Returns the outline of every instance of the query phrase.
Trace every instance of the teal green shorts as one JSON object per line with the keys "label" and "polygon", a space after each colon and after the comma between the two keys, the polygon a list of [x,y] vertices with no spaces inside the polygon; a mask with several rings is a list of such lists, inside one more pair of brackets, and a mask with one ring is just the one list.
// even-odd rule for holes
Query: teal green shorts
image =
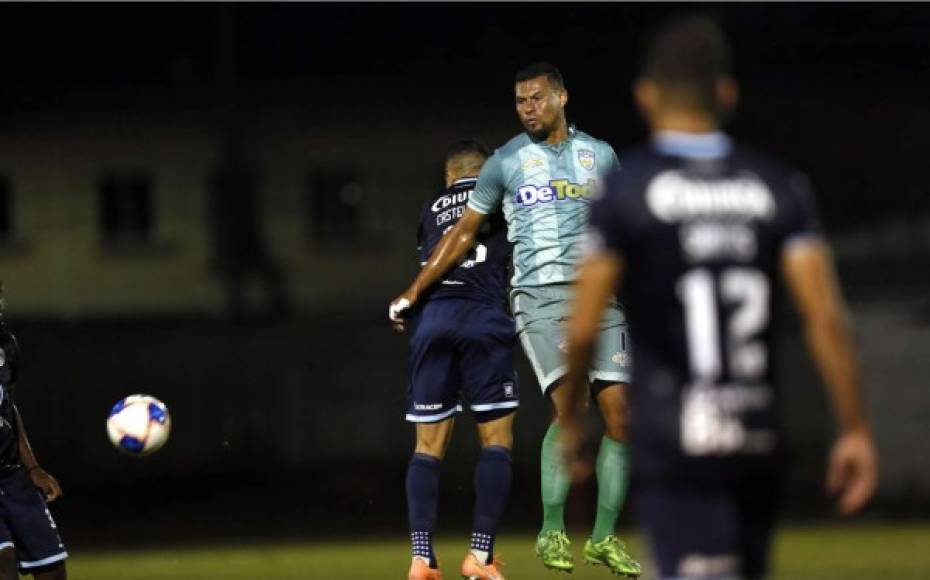
{"label": "teal green shorts", "polygon": [[[520,287],[512,289],[510,294],[512,308],[517,327],[517,332],[525,353],[531,364],[543,393],[566,374],[565,347],[564,326],[570,314],[573,289],[571,285],[553,285],[538,287]],[[632,375],[632,347],[625,315],[621,306],[613,299],[601,324],[598,344],[590,373],[590,380],[630,383]]]}

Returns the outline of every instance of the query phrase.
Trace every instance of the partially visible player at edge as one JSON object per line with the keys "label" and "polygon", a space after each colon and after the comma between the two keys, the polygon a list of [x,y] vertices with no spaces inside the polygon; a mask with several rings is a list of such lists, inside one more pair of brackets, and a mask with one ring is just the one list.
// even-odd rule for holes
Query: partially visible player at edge
{"label": "partially visible player at edge", "polygon": [[63,580],[67,578],[65,560],[68,556],[46,504],[60,498],[62,493],[59,482],[39,465],[31,448],[22,419],[12,397],[12,390],[17,378],[20,361],[20,351],[16,338],[8,329],[3,318],[4,303],[2,282],[0,282],[0,580],[17,580],[20,574],[31,574],[38,580]]}
{"label": "partially visible player at edge", "polygon": [[[482,449],[475,468],[474,482],[476,495],[471,546],[461,566],[462,577],[474,580],[504,580],[493,552],[498,525],[509,495],[512,476],[512,425],[519,398],[514,365],[515,323],[506,306],[507,276],[512,247],[506,238],[506,225],[499,215],[478,234],[469,256],[437,283],[426,287],[411,319],[413,331],[410,341],[410,371],[407,420],[416,424],[416,449],[408,468],[406,484],[413,557],[408,580],[439,580],[441,576],[432,543],[437,513],[439,468],[451,437],[455,415],[462,411],[462,403],[468,403],[476,421]],[[418,233],[420,260],[425,263],[432,250],[461,217],[489,151],[482,143],[464,140],[449,147],[445,163],[446,189],[423,206]]]}
{"label": "partially visible player at edge", "polygon": [[[564,325],[581,248],[589,204],[603,177],[618,166],[615,152],[606,142],[594,138],[568,125],[565,112],[568,96],[561,73],[549,63],[537,63],[520,70],[515,77],[515,109],[525,131],[498,149],[483,167],[463,217],[432,253],[412,285],[391,304],[395,312],[416,304],[425,288],[430,287],[471,249],[479,228],[501,210],[508,223],[508,238],[515,244],[511,302],[519,336],[544,394],[552,400],[556,414],[541,446],[541,492],[544,520],[535,549],[546,568],[570,572],[575,566],[565,529],[564,506],[572,483],[559,444],[558,432],[567,399],[561,386],[566,367],[564,355]],[[586,562],[606,566],[614,573],[637,577],[641,570],[613,531],[628,488],[626,383],[631,379],[625,316],[618,304],[612,304],[602,320],[598,354],[590,369],[590,389],[607,426],[597,457],[598,501],[594,529],[583,550]]]}
{"label": "partially visible player at edge", "polygon": [[733,142],[719,127],[737,101],[737,85],[729,74],[729,49],[721,31],[712,21],[693,16],[666,24],[653,38],[634,89],[635,100],[652,129],[652,143],[623,157],[623,172],[609,177],[604,196],[591,207],[589,249],[581,267],[569,333],[567,389],[574,403],[566,419],[565,448],[572,452],[579,443],[586,379],[602,314],[617,287],[629,311],[636,363],[631,393],[633,468],[640,483],[636,512],[651,541],[662,579],[754,579],[766,576],[768,552],[784,470],[782,439],[777,413],[779,392],[773,385],[771,320],[777,277],[783,276],[803,321],[809,348],[828,389],[841,430],[830,455],[825,486],[838,496],[838,512],[849,515],[866,505],[877,484],[877,467],[871,432],[860,402],[860,386],[843,299],[835,279],[833,262],[810,204],[807,180],[793,169]]}

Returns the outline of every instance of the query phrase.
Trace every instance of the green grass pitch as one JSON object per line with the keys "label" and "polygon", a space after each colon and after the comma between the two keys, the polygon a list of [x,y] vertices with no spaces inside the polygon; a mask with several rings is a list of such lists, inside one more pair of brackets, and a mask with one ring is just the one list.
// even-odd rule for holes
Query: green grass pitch
{"label": "green grass pitch", "polygon": [[[346,578],[361,580],[404,580],[409,561],[407,545],[403,538],[394,540],[329,543],[294,543],[243,545],[208,548],[106,552],[75,552],[69,561],[69,577],[73,580],[247,580],[296,579],[332,580]],[[784,527],[776,538],[773,580],[849,580],[866,579],[925,580],[930,578],[930,524]],[[511,535],[498,540],[498,549],[507,565],[504,570],[510,580],[550,579],[581,580],[613,578],[603,569],[580,565],[570,577],[545,571],[533,556],[533,537]],[[437,551],[447,579],[458,579],[457,567],[467,545],[467,537],[458,538],[444,537],[437,542]],[[646,559],[646,548],[638,537],[622,534],[638,555]],[[578,534],[573,534],[576,561],[580,562],[580,548],[584,539]],[[644,579],[652,578],[651,566],[647,565]]]}

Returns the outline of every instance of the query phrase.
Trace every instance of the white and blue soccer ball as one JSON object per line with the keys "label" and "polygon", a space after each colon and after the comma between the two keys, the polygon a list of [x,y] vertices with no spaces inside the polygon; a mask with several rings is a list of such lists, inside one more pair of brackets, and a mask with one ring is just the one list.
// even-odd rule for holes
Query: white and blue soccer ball
{"label": "white and blue soccer ball", "polygon": [[107,421],[107,430],[110,441],[117,449],[130,455],[141,456],[150,454],[161,448],[168,439],[171,427],[171,421],[168,409],[160,400],[149,395],[135,394],[126,397],[117,402],[110,411]]}

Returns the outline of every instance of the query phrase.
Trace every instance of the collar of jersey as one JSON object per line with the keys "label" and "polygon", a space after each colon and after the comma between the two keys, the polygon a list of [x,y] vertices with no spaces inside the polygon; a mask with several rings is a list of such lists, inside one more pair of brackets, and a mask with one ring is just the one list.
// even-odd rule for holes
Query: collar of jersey
{"label": "collar of jersey", "polygon": [[695,133],[688,133],[673,131],[659,131],[653,135],[653,145],[660,153],[680,157],[704,159],[715,158],[726,156],[732,148],[732,141],[728,136],[721,132]]}
{"label": "collar of jersey", "polygon": [[459,185],[468,182],[475,182],[477,179],[477,177],[464,177],[455,180],[452,185]]}

